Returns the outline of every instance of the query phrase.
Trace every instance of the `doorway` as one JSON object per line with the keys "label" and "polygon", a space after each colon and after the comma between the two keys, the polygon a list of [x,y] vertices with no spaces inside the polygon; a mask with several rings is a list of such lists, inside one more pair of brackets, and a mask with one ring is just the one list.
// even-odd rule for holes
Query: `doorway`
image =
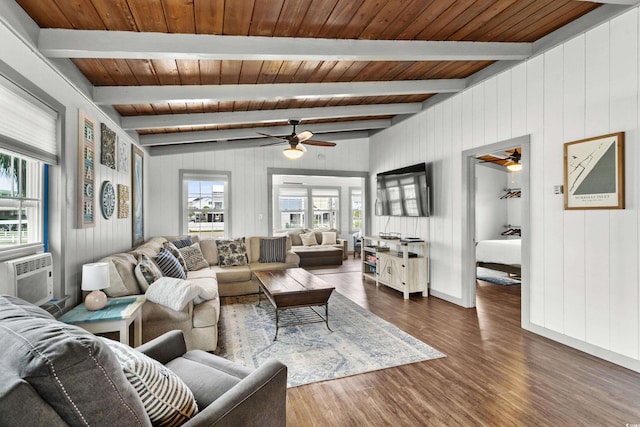
{"label": "doorway", "polygon": [[464,307],[475,307],[476,301],[476,245],[477,241],[476,218],[476,167],[479,167],[477,158],[483,154],[510,150],[521,147],[520,160],[522,167],[520,179],[521,183],[521,198],[522,210],[520,227],[521,231],[521,291],[522,295],[521,318],[522,325],[528,324],[529,314],[528,308],[529,304],[529,228],[530,220],[529,215],[530,207],[529,179],[530,139],[528,135],[466,150],[462,154],[462,190],[463,194],[462,207],[462,300]]}

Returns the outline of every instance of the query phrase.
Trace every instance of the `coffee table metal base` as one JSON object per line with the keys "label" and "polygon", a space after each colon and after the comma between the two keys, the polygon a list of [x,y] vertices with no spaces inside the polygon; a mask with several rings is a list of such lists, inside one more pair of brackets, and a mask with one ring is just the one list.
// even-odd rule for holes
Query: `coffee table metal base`
{"label": "coffee table metal base", "polygon": [[[328,302],[315,307],[324,307],[324,316],[313,307],[308,305],[280,308],[274,307],[275,311],[276,329],[275,335],[273,341],[277,340],[279,329],[282,327],[297,326],[306,324],[321,323],[325,323],[328,330],[333,332],[328,323],[329,319]],[[304,319],[299,321],[295,321],[283,324],[280,323],[280,313],[287,310],[304,309],[307,308],[314,313],[309,317],[320,320],[308,320]],[[260,287],[258,305],[261,305],[261,298],[263,291]]]}

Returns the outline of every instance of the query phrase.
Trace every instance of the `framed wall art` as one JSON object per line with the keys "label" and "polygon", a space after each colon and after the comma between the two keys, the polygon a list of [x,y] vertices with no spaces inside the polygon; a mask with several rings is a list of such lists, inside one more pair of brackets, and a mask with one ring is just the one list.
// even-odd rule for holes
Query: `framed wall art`
{"label": "framed wall art", "polygon": [[118,146],[117,159],[118,168],[116,169],[120,172],[128,172],[129,168],[129,150],[128,143],[119,139],[117,145]]}
{"label": "framed wall art", "polygon": [[95,150],[96,146],[95,135],[96,126],[95,121],[86,115],[83,111],[79,110],[78,123],[78,157],[79,161],[78,166],[78,199],[77,216],[78,228],[83,228],[94,227],[95,223]]}
{"label": "framed wall art", "polygon": [[118,205],[118,218],[129,218],[129,187],[125,185],[119,184],[117,185]]}
{"label": "framed wall art", "polygon": [[144,242],[143,199],[143,165],[144,155],[143,151],[136,146],[132,144],[131,163],[132,180],[131,184],[132,194],[132,245],[135,246],[142,244]]}
{"label": "framed wall art", "polygon": [[101,163],[113,169],[116,169],[116,156],[117,136],[115,132],[107,127],[104,123],[101,123]]}
{"label": "framed wall art", "polygon": [[624,132],[621,132],[570,142],[564,144],[564,208],[568,210],[575,209],[624,209]]}

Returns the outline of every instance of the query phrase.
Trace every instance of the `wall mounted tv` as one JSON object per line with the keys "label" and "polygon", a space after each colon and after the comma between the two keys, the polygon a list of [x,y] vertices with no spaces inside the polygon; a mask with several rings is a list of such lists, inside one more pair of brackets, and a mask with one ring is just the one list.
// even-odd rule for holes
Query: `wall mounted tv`
{"label": "wall mounted tv", "polygon": [[430,200],[430,189],[429,170],[426,163],[421,163],[377,174],[377,192],[375,206],[375,214],[379,216],[404,216],[413,217],[430,216],[431,211]]}

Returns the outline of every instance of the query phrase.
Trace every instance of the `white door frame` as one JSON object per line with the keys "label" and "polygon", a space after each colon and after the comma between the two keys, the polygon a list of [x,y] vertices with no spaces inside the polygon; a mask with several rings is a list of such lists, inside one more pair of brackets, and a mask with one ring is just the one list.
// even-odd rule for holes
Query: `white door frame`
{"label": "white door frame", "polygon": [[529,323],[530,232],[530,135],[526,135],[466,150],[462,154],[462,216],[461,220],[462,226],[462,302],[464,307],[475,307],[476,293],[476,276],[475,239],[476,233],[475,214],[476,192],[475,177],[476,157],[483,154],[511,149],[517,147],[521,147],[522,181],[522,246],[521,255],[522,259],[521,314],[522,327],[526,327]]}

